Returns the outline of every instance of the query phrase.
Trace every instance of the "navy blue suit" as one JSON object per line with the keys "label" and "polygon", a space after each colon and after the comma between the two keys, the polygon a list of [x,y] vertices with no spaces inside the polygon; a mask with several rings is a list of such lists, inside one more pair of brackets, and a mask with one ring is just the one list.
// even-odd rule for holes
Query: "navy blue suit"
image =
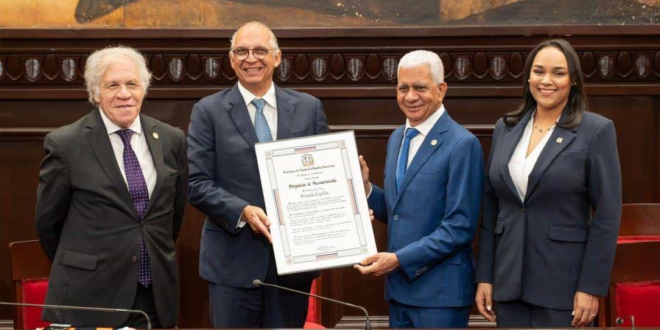
{"label": "navy blue suit", "polygon": [[[483,184],[483,154],[477,138],[457,123],[445,112],[438,120],[423,142],[408,168],[399,193],[397,196],[395,174],[398,154],[401,146],[405,126],[399,127],[391,136],[388,143],[384,179],[384,190],[374,185],[368,200],[376,218],[388,223],[388,251],[396,254],[401,266],[387,275],[385,299],[389,301],[416,307],[464,307],[473,305],[475,291],[471,245],[477,227]],[[440,319],[435,327],[447,326]]]}
{"label": "navy blue suit", "polygon": [[[255,234],[249,227],[243,228],[236,227],[243,210],[248,204],[265,209],[254,146],[258,140],[244,100],[236,86],[204,98],[193,107],[188,140],[190,145],[188,154],[190,163],[189,202],[207,216],[201,237],[200,274],[206,281],[228,287],[254,289],[253,280],[257,279],[267,282],[269,269],[276,270],[271,244],[263,235]],[[276,87],[278,124],[277,140],[325,133],[329,130],[321,102],[311,95]],[[318,273],[304,273],[279,277],[277,281],[283,285],[293,285],[304,282],[307,289]],[[273,327],[280,327],[280,324],[268,324]],[[302,312],[306,313],[305,305]]]}
{"label": "navy blue suit", "polygon": [[483,218],[480,233],[477,282],[493,283],[493,300],[497,302],[519,301],[549,309],[571,311],[576,290],[602,297],[606,295],[615,252],[621,212],[621,175],[617,151],[615,130],[612,121],[596,114],[585,112],[579,125],[571,129],[555,128],[531,172],[524,202],[518,196],[508,168],[509,161],[531,116],[530,111],[515,126],[506,126],[502,119],[496,124],[485,186]]}

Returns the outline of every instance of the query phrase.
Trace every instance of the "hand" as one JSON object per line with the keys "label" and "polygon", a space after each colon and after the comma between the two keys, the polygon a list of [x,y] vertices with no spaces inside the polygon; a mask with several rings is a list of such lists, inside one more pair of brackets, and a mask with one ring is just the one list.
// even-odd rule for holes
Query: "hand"
{"label": "hand", "polygon": [[370,220],[373,222],[375,219],[374,213],[372,209],[369,210],[370,216]]}
{"label": "hand", "polygon": [[366,275],[371,275],[380,276],[388,273],[399,267],[400,263],[399,264],[398,257],[393,253],[387,253],[383,252],[368,257],[361,261],[359,265],[354,265],[354,268],[358,270],[361,274]]}
{"label": "hand", "polygon": [[492,284],[488,283],[478,283],[475,301],[480,314],[490,321],[495,323],[495,314],[492,308]]}
{"label": "hand", "polygon": [[262,234],[272,243],[271,235],[269,231],[270,221],[263,210],[259,207],[248,205],[244,209],[240,218],[249,225],[254,232],[258,234]]}
{"label": "hand", "polygon": [[576,327],[582,327],[587,325],[594,320],[596,316],[598,311],[599,303],[598,297],[590,294],[578,291],[575,295],[574,299],[573,318],[572,325]]}
{"label": "hand", "polygon": [[366,195],[368,195],[371,191],[371,184],[369,180],[369,169],[367,164],[362,155],[360,155],[359,158],[360,165],[362,177],[363,182]]}

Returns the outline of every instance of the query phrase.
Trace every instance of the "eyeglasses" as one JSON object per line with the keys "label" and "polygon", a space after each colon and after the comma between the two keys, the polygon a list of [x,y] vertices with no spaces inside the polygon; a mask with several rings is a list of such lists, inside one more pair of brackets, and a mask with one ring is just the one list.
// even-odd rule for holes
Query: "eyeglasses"
{"label": "eyeglasses", "polygon": [[241,60],[246,60],[249,56],[249,55],[251,51],[253,55],[256,59],[260,60],[263,60],[267,56],[269,52],[274,50],[276,49],[269,49],[261,47],[251,49],[243,48],[237,48],[233,50],[232,51],[237,59],[243,61]]}

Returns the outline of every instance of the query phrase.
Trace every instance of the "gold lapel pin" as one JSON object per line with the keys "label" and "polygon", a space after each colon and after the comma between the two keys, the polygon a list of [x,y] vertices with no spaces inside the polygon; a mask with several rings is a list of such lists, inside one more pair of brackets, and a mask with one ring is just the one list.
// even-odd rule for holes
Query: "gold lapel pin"
{"label": "gold lapel pin", "polygon": [[434,146],[438,144],[436,143],[438,143],[436,139],[434,139],[431,141],[431,145]]}
{"label": "gold lapel pin", "polygon": [[159,137],[158,133],[154,132],[153,135],[154,139],[158,139]]}
{"label": "gold lapel pin", "polygon": [[563,138],[560,137],[556,139],[556,143],[561,144],[563,142]]}

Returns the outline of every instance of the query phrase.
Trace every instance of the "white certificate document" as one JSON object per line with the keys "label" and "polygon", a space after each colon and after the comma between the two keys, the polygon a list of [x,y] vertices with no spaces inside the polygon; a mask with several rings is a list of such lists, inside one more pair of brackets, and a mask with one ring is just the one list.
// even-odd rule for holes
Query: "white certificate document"
{"label": "white certificate document", "polygon": [[279,275],[353,265],[377,251],[361,174],[355,138],[353,131],[341,132],[256,144],[255,150],[257,155],[267,214],[271,222],[270,228],[278,271]]}

